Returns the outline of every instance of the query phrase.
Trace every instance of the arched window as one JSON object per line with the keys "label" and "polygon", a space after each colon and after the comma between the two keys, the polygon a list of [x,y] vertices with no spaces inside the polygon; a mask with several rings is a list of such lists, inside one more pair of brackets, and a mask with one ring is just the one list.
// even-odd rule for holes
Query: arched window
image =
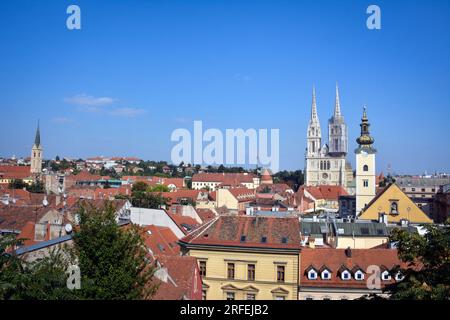
{"label": "arched window", "polygon": [[330,167],[330,161],[327,161],[327,170],[330,170],[331,165]]}
{"label": "arched window", "polygon": [[363,171],[368,171],[368,165],[364,165],[363,167]]}

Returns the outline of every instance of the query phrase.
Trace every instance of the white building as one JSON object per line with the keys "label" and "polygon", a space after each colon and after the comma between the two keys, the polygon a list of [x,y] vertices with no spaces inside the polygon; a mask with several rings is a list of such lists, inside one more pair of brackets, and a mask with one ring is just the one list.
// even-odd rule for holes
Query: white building
{"label": "white building", "polygon": [[348,133],[344,118],[341,112],[338,87],[336,84],[336,98],[333,116],[328,120],[328,144],[322,144],[322,137],[319,117],[317,111],[315,88],[313,91],[311,114],[307,132],[307,146],[305,156],[305,183],[307,186],[330,185],[339,185],[347,188],[351,183],[353,179],[353,173],[350,163],[345,159],[348,151]]}

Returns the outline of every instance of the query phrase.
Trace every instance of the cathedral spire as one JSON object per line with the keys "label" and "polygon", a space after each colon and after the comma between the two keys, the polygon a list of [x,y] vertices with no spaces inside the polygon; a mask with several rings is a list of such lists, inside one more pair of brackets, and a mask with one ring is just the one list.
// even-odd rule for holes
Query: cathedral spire
{"label": "cathedral spire", "polygon": [[37,147],[39,147],[41,142],[40,141],[40,129],[39,122],[38,120],[38,124],[36,132],[34,145]]}
{"label": "cathedral spire", "polygon": [[315,86],[313,86],[312,97],[311,115],[311,121],[318,122],[319,122],[317,110],[316,97]]}
{"label": "cathedral spire", "polygon": [[334,114],[334,118],[338,118],[341,117],[340,101],[339,98],[339,91],[337,81],[336,84],[336,90],[335,105]]}

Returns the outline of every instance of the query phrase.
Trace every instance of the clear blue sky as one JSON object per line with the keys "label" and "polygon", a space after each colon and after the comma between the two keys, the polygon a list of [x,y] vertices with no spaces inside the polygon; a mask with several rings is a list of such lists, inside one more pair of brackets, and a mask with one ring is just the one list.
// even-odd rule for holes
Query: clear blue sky
{"label": "clear blue sky", "polygon": [[[306,129],[310,111],[312,84],[316,85],[319,117],[325,134],[327,121],[333,110],[335,81],[340,85],[342,111],[349,127],[350,160],[353,164],[362,105],[366,103],[378,151],[377,170],[386,172],[388,163],[396,173],[418,173],[450,170],[449,126],[450,110],[450,1],[206,1],[185,0],[137,1],[91,1],[79,0],[29,1],[0,1],[0,103],[2,122],[0,129],[0,156],[28,156],[34,137],[36,123],[40,118],[45,157],[84,157],[98,155],[136,156],[156,160],[170,160],[170,133],[177,128],[193,128],[192,120],[202,120],[205,128],[280,128],[280,165],[282,169],[303,169]],[[71,4],[79,5],[82,12],[82,31],[69,31],[66,27],[66,8]],[[373,31],[366,29],[366,7],[371,4],[379,4],[382,15],[382,29]]]}

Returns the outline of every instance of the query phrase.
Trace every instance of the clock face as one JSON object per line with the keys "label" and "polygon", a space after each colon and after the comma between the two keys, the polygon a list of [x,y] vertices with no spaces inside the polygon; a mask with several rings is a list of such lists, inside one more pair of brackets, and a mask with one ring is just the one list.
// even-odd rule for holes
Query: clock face
{"label": "clock face", "polygon": [[327,173],[323,173],[322,176],[323,179],[327,179],[328,178],[328,174]]}

